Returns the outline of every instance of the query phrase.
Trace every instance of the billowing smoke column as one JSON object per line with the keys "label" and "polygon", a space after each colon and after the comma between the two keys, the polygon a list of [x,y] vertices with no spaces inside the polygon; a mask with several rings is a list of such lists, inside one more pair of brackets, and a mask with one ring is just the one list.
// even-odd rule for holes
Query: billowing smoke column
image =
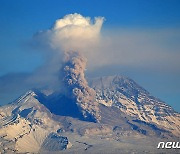
{"label": "billowing smoke column", "polygon": [[84,118],[90,120],[94,120],[98,122],[101,119],[99,111],[98,104],[95,100],[95,97],[96,93],[93,89],[89,87],[87,81],[86,81],[84,72],[86,67],[86,58],[85,58],[77,52],[67,52],[62,70],[63,72],[63,81],[65,85],[66,88],[68,88],[68,95],[70,95],[76,103],[78,107],[82,113]]}
{"label": "billowing smoke column", "polygon": [[104,18],[100,17],[95,18],[95,22],[93,24],[89,17],[83,17],[82,15],[74,13],[76,14],[70,14],[61,19],[58,19],[52,29],[46,31],[45,35],[47,35],[50,40],[50,44],[52,48],[59,52],[63,52],[64,58],[62,67],[61,72],[62,79],[65,89],[67,95],[72,98],[77,105],[82,114],[85,119],[92,119],[98,122],[101,119],[99,111],[98,104],[95,100],[95,96],[96,94],[94,90],[88,86],[88,84],[85,78],[84,72],[86,67],[87,60],[84,56],[84,52],[85,54],[87,48],[89,48],[93,45],[98,43],[100,36],[99,36],[103,21]]}

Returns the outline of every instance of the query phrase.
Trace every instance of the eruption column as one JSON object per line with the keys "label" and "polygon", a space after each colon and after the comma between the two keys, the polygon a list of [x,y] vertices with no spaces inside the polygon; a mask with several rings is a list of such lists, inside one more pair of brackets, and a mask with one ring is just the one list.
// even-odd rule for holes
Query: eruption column
{"label": "eruption column", "polygon": [[84,72],[86,67],[86,62],[87,62],[86,58],[85,58],[77,52],[66,52],[65,54],[65,58],[63,68],[63,81],[65,85],[67,92],[67,93],[76,103],[84,118],[90,120],[94,120],[97,122],[99,122],[101,118],[100,116],[98,104],[95,99],[96,92],[95,91],[95,90],[89,87],[88,84],[87,79],[86,81]]}

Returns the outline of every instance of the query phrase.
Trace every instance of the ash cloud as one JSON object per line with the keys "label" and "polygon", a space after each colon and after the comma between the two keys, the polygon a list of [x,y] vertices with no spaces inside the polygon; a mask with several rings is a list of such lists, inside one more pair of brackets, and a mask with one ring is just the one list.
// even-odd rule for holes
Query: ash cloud
{"label": "ash cloud", "polygon": [[86,58],[81,55],[77,52],[66,52],[64,63],[62,69],[63,81],[66,92],[66,95],[72,98],[76,103],[82,113],[84,118],[90,120],[94,120],[98,122],[101,119],[99,111],[98,104],[95,99],[96,94],[95,90],[89,87],[88,84],[87,79],[86,81],[84,72],[86,67]]}
{"label": "ash cloud", "polygon": [[60,58],[61,64],[60,75],[63,87],[63,92],[66,91],[65,94],[66,96],[71,98],[77,105],[80,111],[85,119],[93,120],[97,122],[100,121],[100,115],[99,111],[98,104],[95,100],[95,96],[96,94],[94,90],[88,86],[88,82],[85,78],[85,74],[84,74],[86,67],[87,60],[85,57],[85,53],[90,51],[86,49],[98,44],[100,40],[100,31],[103,23],[104,17],[96,17],[94,23],[93,23],[89,17],[84,17],[81,15],[76,13],[74,14],[70,14],[61,19],[56,20],[55,24],[51,29],[44,32],[39,33],[38,36],[42,37],[46,36],[48,43],[53,51],[55,51],[57,57],[61,55],[62,60]]}

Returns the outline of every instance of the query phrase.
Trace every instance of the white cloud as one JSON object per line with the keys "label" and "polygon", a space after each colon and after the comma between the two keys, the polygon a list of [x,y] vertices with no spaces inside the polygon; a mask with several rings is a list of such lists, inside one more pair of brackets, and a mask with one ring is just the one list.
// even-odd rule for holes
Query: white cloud
{"label": "white cloud", "polygon": [[55,49],[66,51],[73,50],[73,51],[76,50],[80,51],[80,52],[86,48],[91,46],[99,41],[100,33],[100,32],[104,19],[103,17],[96,17],[94,23],[91,21],[90,17],[83,17],[82,15],[75,13],[76,14],[71,14],[64,16],[64,18],[56,20],[55,24],[54,25],[51,29],[47,31],[48,35],[50,38],[50,43],[52,48]]}

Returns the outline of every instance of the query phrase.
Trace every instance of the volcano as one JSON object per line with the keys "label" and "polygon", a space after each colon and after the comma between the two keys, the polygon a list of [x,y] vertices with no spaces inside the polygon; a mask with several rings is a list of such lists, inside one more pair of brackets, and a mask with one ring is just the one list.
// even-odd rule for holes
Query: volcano
{"label": "volcano", "polygon": [[[118,76],[111,76],[89,79],[86,86],[81,87],[81,91],[84,87],[88,93],[87,86],[94,95],[90,101],[83,101],[84,98],[73,96],[64,92],[52,92],[51,94],[47,94],[47,90],[31,90],[26,93],[10,104],[0,107],[0,153],[54,153],[58,152],[67,153],[129,153],[179,153],[178,149],[157,149],[157,146],[160,141],[178,141],[180,134],[180,114],[164,102],[152,95],[133,80],[126,77],[116,75]],[[78,88],[77,86],[73,87],[69,85],[71,89]],[[85,97],[90,96],[87,93]]]}

